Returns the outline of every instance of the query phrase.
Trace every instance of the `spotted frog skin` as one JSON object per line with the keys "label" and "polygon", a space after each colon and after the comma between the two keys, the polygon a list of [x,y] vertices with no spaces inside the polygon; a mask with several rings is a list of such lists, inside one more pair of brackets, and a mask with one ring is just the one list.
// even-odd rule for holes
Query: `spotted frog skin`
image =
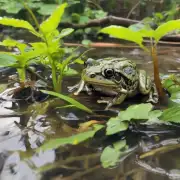
{"label": "spotted frog skin", "polygon": [[73,94],[76,95],[85,90],[90,96],[93,90],[100,92],[109,97],[100,97],[102,98],[96,102],[101,103],[107,103],[106,110],[112,106],[117,104],[121,104],[126,98],[136,96],[138,93],[149,96],[147,102],[158,103],[158,94],[155,85],[151,79],[144,70],[138,70],[134,62],[126,58],[105,58],[103,59],[94,60],[89,58],[85,63],[85,68],[82,73],[81,80],[78,84],[74,86],[69,88],[72,92],[75,88],[78,90]]}

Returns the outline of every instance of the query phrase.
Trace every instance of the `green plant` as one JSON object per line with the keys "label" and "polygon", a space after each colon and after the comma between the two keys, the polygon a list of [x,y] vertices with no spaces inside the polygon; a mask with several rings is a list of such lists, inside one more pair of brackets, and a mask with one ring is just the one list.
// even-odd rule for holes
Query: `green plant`
{"label": "green plant", "polygon": [[[18,41],[9,39],[2,42],[1,45],[8,47],[17,47],[19,51],[19,54],[15,54],[8,52],[0,52],[0,57],[4,59],[4,61],[1,61],[0,64],[2,66],[13,66],[17,68],[19,75],[21,81],[24,82],[26,78],[25,73],[25,68],[32,62],[37,61],[46,64],[50,66],[52,71],[52,78],[54,90],[57,92],[61,92],[61,87],[62,79],[65,74],[69,69],[68,65],[73,62],[72,60],[76,55],[73,53],[69,56],[65,58],[65,49],[61,47],[61,41],[63,37],[70,35],[74,31],[71,28],[63,29],[60,33],[57,28],[64,12],[64,10],[67,6],[67,3],[61,5],[54,11],[50,17],[39,25],[30,8],[25,4],[25,6],[33,18],[39,31],[36,31],[33,26],[26,21],[17,19],[9,18],[4,17],[0,19],[0,24],[8,26],[12,26],[18,28],[23,28],[27,30],[39,38],[40,38],[40,42],[29,43],[28,45],[23,43],[19,43]],[[79,62],[79,60],[75,62]]]}
{"label": "green plant", "polygon": [[[145,24],[139,24],[139,25],[138,29],[136,24],[136,26],[131,26],[128,28],[123,27],[119,26],[109,26],[104,28],[99,32],[107,34],[115,38],[122,39],[129,41],[131,41],[137,44],[144,50],[149,54],[151,55],[154,67],[154,78],[157,89],[160,96],[162,98],[164,94],[162,88],[161,81],[160,81],[158,65],[157,49],[157,45],[160,39],[165,35],[170,32],[175,30],[180,29],[180,20],[171,20],[173,21],[169,21],[161,25],[155,30],[151,29],[149,25]],[[149,38],[150,40],[150,49],[149,49],[143,45],[143,42],[144,38]]]}

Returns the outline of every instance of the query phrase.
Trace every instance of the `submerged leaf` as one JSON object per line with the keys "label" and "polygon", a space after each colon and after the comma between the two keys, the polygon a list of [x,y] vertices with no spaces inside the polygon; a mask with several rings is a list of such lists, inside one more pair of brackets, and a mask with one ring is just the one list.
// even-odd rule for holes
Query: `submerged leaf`
{"label": "submerged leaf", "polygon": [[123,150],[126,150],[127,145],[126,144],[126,140],[121,140],[119,141],[114,144],[113,143],[113,147],[109,146],[106,147],[103,151],[100,158],[102,165],[104,168],[113,167],[117,165],[117,164],[124,155],[126,155],[126,151]]}
{"label": "submerged leaf", "polygon": [[62,16],[64,13],[65,8],[67,7],[67,3],[65,3],[61,5],[56,8],[56,9],[46,21],[42,22],[42,24],[40,26],[41,31],[46,34],[54,31],[58,26],[61,20]]}
{"label": "submerged leaf", "polygon": [[107,147],[103,150],[103,151],[101,155],[101,158],[100,159],[103,167],[106,168],[116,166],[117,162],[118,163],[121,153],[120,151],[117,151],[113,148],[109,146]]}
{"label": "submerged leaf", "polygon": [[42,92],[48,94],[59,98],[64,100],[65,101],[70,102],[68,103],[72,103],[71,104],[76,106],[76,108],[78,108],[82,110],[86,111],[90,113],[92,113],[92,111],[88,108],[82,104],[72,98],[69,97],[52,91],[41,90]]}
{"label": "submerged leaf", "polygon": [[63,145],[71,144],[74,145],[78,144],[88,139],[93,137],[97,131],[98,131],[104,127],[103,125],[94,125],[92,130],[86,131],[88,132],[83,132],[69,137],[53,139],[48,141],[48,142],[43,145],[38,149],[37,148],[38,153],[39,151],[43,151],[51,149],[55,149]]}

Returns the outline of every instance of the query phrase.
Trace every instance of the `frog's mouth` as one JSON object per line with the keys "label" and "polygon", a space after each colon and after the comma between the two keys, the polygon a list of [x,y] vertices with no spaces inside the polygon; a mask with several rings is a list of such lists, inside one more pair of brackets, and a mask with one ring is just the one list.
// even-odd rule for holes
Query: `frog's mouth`
{"label": "frog's mouth", "polygon": [[83,79],[86,83],[94,85],[102,86],[103,88],[103,86],[110,87],[118,87],[118,85],[114,82],[112,80],[104,79],[100,79],[94,78],[84,77]]}

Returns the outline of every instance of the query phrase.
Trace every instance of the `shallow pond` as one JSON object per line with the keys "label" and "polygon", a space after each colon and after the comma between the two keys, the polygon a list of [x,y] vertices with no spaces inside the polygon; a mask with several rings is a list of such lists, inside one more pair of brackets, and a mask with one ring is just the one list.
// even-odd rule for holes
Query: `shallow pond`
{"label": "shallow pond", "polygon": [[[177,170],[180,168],[180,153],[178,145],[170,151],[162,151],[152,156],[146,157],[143,162],[136,162],[136,156],[143,151],[142,147],[152,146],[161,142],[172,141],[178,141],[179,133],[180,132],[178,127],[159,126],[155,127],[143,127],[145,126],[136,127],[131,131],[107,138],[102,136],[101,132],[96,134],[95,138],[89,141],[79,145],[73,145],[63,146],[57,149],[38,153],[35,152],[36,148],[47,140],[54,138],[66,137],[75,133],[74,129],[79,123],[94,119],[102,120],[106,120],[115,114],[115,111],[103,112],[104,106],[96,103],[98,95],[96,93],[93,97],[85,94],[82,94],[75,98],[80,101],[97,112],[95,116],[91,116],[77,109],[55,109],[52,107],[46,108],[46,103],[32,105],[23,102],[18,104],[15,102],[5,101],[1,101],[0,106],[0,161],[0,180],[34,180],[38,179],[47,180],[70,180],[77,179],[88,180],[92,179],[97,180],[105,179],[124,180],[165,180],[171,178],[180,179],[180,171]],[[153,71],[152,62],[150,58],[139,49],[102,48],[99,48],[88,52],[89,57],[99,58],[111,56],[116,57],[126,57],[135,60],[139,68],[144,68],[151,76]],[[122,159],[116,167],[107,169],[102,167],[100,161],[100,155],[104,147],[119,139],[126,139],[127,143],[133,150],[126,158]],[[180,47],[164,47],[159,48],[159,57],[160,73],[164,74],[173,73],[180,73]],[[73,85],[80,80],[78,76],[73,78],[65,78],[64,85],[64,92],[67,92],[67,85]],[[123,104],[114,108],[115,110],[120,109],[137,102],[141,102],[141,98],[134,98],[124,102]],[[62,105],[62,101],[58,100],[52,106],[58,106]],[[151,172],[148,171],[147,165],[151,165]],[[140,147],[143,143],[144,145]]]}

